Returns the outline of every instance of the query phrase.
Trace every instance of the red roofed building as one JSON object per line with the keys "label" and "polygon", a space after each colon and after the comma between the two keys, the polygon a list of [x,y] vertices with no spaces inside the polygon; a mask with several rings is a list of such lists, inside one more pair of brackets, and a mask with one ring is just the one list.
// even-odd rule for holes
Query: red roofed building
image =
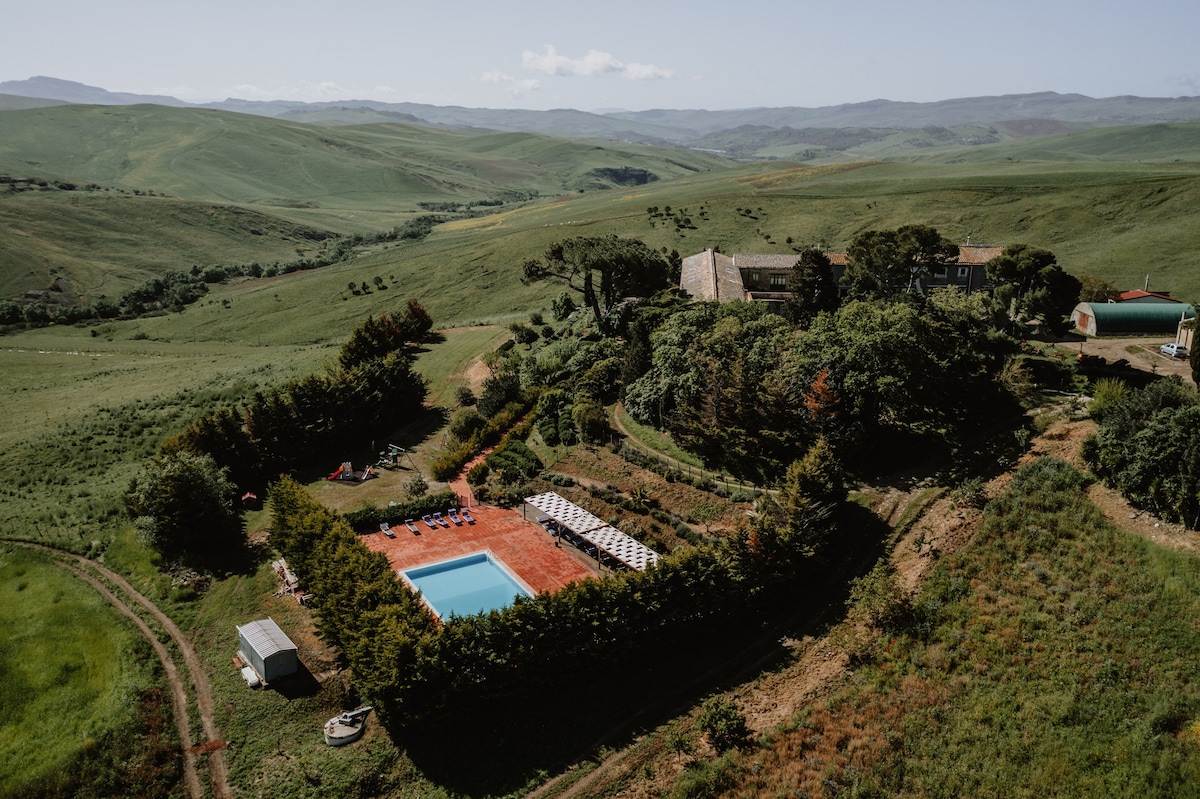
{"label": "red roofed building", "polygon": [[1117,302],[1163,303],[1180,303],[1181,301],[1171,297],[1165,292],[1151,292],[1143,290],[1134,290],[1119,293],[1113,300]]}

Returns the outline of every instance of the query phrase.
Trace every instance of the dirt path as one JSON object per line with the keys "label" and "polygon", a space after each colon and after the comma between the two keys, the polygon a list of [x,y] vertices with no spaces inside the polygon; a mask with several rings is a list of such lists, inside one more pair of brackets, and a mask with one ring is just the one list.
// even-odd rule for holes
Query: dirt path
{"label": "dirt path", "polygon": [[[120,612],[130,618],[151,644],[162,663],[171,688],[184,759],[184,782],[187,795],[196,799],[203,799],[204,793],[197,769],[196,753],[206,752],[212,792],[219,799],[232,799],[223,742],[213,719],[211,691],[201,662],[194,648],[177,625],[151,601],[131,586],[125,579],[95,561],[44,545],[8,539],[8,542],[51,553],[52,562],[70,571],[91,585]],[[202,728],[207,741],[198,747],[192,745],[185,682],[168,650],[144,619],[136,613],[130,603],[110,589],[109,585],[115,586],[125,597],[151,615],[167,633],[182,657],[188,679],[192,683]]]}
{"label": "dirt path", "polygon": [[631,433],[621,420],[621,415],[625,412],[622,406],[618,403],[609,415],[609,420],[617,432],[628,442],[632,442],[633,448],[641,451],[645,454],[660,461],[664,462],[678,471],[685,473],[696,471],[709,478],[719,485],[732,490],[754,490],[771,494],[775,493],[774,489],[755,486],[749,483],[742,484],[730,479],[718,472],[705,468],[697,467],[679,460],[655,449]]}

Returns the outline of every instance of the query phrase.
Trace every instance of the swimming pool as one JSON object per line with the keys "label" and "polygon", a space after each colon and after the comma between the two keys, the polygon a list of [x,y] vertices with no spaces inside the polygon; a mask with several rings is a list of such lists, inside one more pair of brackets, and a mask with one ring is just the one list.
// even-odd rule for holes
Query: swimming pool
{"label": "swimming pool", "polygon": [[452,614],[469,615],[506,607],[518,596],[533,596],[534,592],[526,586],[489,550],[436,563],[400,571],[401,575],[415,588],[420,590],[424,599],[441,619],[447,619]]}

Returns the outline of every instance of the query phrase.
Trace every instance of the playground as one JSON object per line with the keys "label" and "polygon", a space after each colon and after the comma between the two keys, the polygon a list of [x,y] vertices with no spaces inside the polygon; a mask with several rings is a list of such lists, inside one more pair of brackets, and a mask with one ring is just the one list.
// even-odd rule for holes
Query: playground
{"label": "playground", "polygon": [[363,471],[357,472],[353,469],[352,461],[345,461],[332,473],[327,477],[327,481],[344,484],[360,484],[372,478],[379,477],[373,466],[367,465]]}

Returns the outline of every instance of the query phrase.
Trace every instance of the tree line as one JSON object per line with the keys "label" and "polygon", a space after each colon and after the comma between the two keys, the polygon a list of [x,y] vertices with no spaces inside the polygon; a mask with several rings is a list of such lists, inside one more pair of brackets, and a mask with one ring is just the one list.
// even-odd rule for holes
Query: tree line
{"label": "tree line", "polygon": [[1090,410],[1099,425],[1098,432],[1085,441],[1083,455],[1090,469],[1112,487],[1117,488],[1136,506],[1149,509],[1161,518],[1182,523],[1193,529],[1200,529],[1200,395],[1175,376],[1153,382],[1142,389],[1130,388],[1117,380],[1100,380]]}
{"label": "tree line", "polygon": [[447,219],[444,215],[426,214],[407,221],[402,225],[380,233],[339,236],[312,231],[311,237],[325,242],[320,253],[292,261],[264,266],[258,263],[199,266],[194,264],[188,271],[175,270],[153,277],[123,293],[115,300],[104,297],[83,305],[61,302],[0,300],[0,325],[23,325],[33,328],[56,324],[67,324],[137,318],[167,312],[177,312],[203,298],[209,291],[209,285],[240,277],[269,277],[328,266],[351,259],[356,248],[373,243],[402,240],[420,240],[429,235],[435,225]]}
{"label": "tree line", "polygon": [[[869,300],[890,299],[913,293],[934,274],[954,267],[960,256],[960,248],[929,225],[907,225],[894,230],[867,230],[855,236],[846,252],[847,265],[838,283],[829,257],[819,248],[802,249],[786,284],[791,295],[784,304],[783,314],[801,328],[807,328],[820,312],[833,312],[846,300]],[[1018,334],[1022,325],[1035,320],[1053,335],[1060,335],[1068,329],[1067,315],[1080,299],[1086,283],[1064,271],[1051,251],[1024,244],[1013,244],[983,266],[993,290],[985,305],[995,328]],[[1111,290],[1112,285],[1087,278],[1089,294]]]}
{"label": "tree line", "polygon": [[272,480],[327,458],[340,459],[347,442],[377,438],[409,421],[422,407],[428,390],[424,379],[412,370],[413,346],[429,332],[433,320],[419,303],[411,299],[400,315],[369,317],[356,327],[340,351],[336,364],[325,371],[257,392],[243,405],[227,405],[202,415],[181,432],[164,440],[159,452],[132,481],[125,502],[143,540],[167,557],[207,557],[238,544],[241,530],[239,517],[231,502],[238,491],[263,491]]}

